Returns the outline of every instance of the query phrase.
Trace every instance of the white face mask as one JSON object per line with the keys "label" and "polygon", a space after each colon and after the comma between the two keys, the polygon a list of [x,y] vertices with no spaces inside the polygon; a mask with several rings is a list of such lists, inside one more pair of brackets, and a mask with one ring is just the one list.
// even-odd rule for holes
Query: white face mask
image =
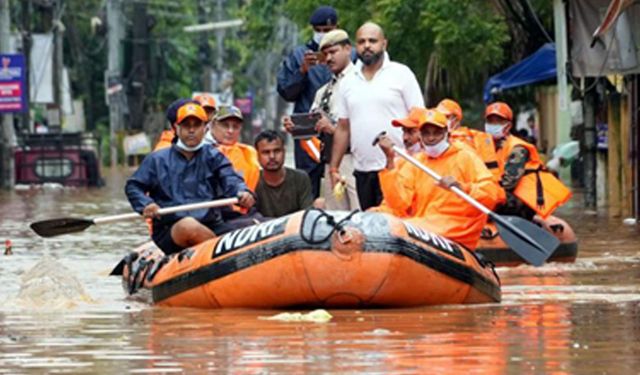
{"label": "white face mask", "polygon": [[491,135],[495,139],[500,139],[504,137],[504,125],[499,124],[485,123],[485,132]]}
{"label": "white face mask", "polygon": [[314,31],[313,36],[313,40],[319,45],[322,39],[326,33],[322,32],[318,32]]}
{"label": "white face mask", "polygon": [[183,143],[181,139],[178,139],[176,146],[182,150],[188,152],[193,152],[197,151],[202,148],[206,143],[203,137],[203,139],[198,145],[191,147],[190,147]]}
{"label": "white face mask", "polygon": [[425,152],[429,157],[436,158],[443,154],[449,147],[449,143],[447,137],[445,136],[440,142],[432,146],[426,145],[424,147]]}
{"label": "white face mask", "polygon": [[421,142],[418,141],[412,145],[407,149],[407,152],[412,155],[417,153],[418,152],[423,150],[423,146],[422,146]]}
{"label": "white face mask", "polygon": [[217,147],[218,143],[213,136],[210,130],[207,130],[207,131],[203,140],[205,143],[210,144]]}

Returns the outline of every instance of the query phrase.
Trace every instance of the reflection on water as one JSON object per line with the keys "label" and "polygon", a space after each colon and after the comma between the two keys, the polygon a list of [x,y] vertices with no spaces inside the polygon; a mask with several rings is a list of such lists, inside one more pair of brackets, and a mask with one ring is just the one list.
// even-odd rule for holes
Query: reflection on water
{"label": "reflection on water", "polygon": [[637,227],[627,227],[601,216],[584,216],[578,208],[568,208],[562,213],[575,228],[580,240],[580,256],[574,264],[550,264],[540,268],[525,266],[498,269],[503,282],[503,300],[501,304],[386,310],[330,310],[334,318],[328,323],[284,322],[259,319],[279,311],[170,309],[151,307],[124,299],[119,279],[106,276],[124,252],[145,240],[145,224],[117,223],[43,241],[28,229],[29,222],[65,216],[87,217],[130,212],[122,192],[125,172],[108,176],[110,187],[99,190],[33,190],[0,194],[0,240],[12,239],[14,256],[0,256],[0,373],[136,373],[213,372],[247,374],[280,373],[366,373],[603,374],[636,374],[640,365],[640,249]]}

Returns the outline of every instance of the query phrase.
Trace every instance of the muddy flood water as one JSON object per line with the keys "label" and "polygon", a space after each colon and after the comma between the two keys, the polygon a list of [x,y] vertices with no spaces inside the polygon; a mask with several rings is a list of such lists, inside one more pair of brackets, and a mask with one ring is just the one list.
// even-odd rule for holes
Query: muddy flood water
{"label": "muddy flood water", "polygon": [[68,216],[91,217],[131,212],[122,189],[127,171],[107,172],[107,187],[100,189],[58,189],[54,187],[0,193],[0,244],[10,238],[14,255],[0,255],[0,374],[62,373],[121,374],[125,373],[350,374],[639,374],[640,366],[640,228],[622,225],[622,219],[609,219],[604,211],[592,216],[582,212],[580,197],[557,213],[573,226],[579,239],[578,261],[570,264],[548,264],[539,268],[524,266],[497,269],[503,284],[503,301],[498,304],[367,310],[329,310],[334,319],[327,323],[266,321],[258,318],[273,315],[281,311],[239,309],[218,311],[154,307],[125,299],[119,278],[106,276],[126,252],[146,240],[144,222],[117,223],[90,228],[82,232],[43,240],[27,227],[34,221]]}

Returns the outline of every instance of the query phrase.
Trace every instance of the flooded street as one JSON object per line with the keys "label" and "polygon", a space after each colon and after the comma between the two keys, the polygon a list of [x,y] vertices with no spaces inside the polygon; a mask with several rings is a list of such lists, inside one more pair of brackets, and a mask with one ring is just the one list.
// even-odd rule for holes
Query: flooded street
{"label": "flooded street", "polygon": [[131,212],[122,189],[126,172],[107,172],[108,187],[96,190],[51,188],[0,193],[0,240],[12,239],[14,255],[0,257],[0,374],[45,373],[205,373],[262,374],[267,373],[470,374],[638,374],[640,366],[640,233],[638,226],[624,226],[621,219],[610,220],[604,211],[597,215],[586,215],[578,206],[581,196],[557,213],[573,226],[579,239],[578,261],[571,264],[549,264],[540,268],[525,266],[498,269],[503,285],[503,302],[498,304],[378,310],[329,310],[334,317],[329,323],[278,322],[258,319],[280,311],[248,310],[203,310],[153,307],[125,299],[119,278],[106,276],[126,252],[146,240],[143,221],[111,224],[45,240],[36,236],[27,226],[34,221],[68,216],[91,217]]}

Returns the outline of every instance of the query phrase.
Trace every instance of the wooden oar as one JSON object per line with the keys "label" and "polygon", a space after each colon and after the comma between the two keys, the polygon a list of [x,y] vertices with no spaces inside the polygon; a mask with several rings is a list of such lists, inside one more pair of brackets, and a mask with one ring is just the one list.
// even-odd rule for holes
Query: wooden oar
{"label": "wooden oar", "polygon": [[[536,266],[541,266],[553,253],[559,245],[560,241],[550,233],[542,228],[522,218],[514,216],[502,216],[495,213],[467,194],[456,186],[453,186],[449,189],[462,198],[470,204],[493,219],[504,242],[509,245],[511,249],[529,263]],[[400,147],[394,145],[393,150],[399,155],[426,173],[439,182],[442,177],[413,157]],[[375,145],[384,133],[380,133],[374,141]]]}
{"label": "wooden oar", "polygon": [[[130,213],[126,214],[99,217],[91,219],[73,218],[65,218],[53,219],[32,223],[30,226],[32,230],[42,237],[51,237],[63,234],[73,233],[82,231],[92,225],[98,225],[129,220],[139,219],[143,216],[137,213]],[[232,205],[238,203],[238,198],[226,198],[212,201],[162,208],[158,210],[159,215],[164,215],[183,211],[187,211],[208,208],[212,208]]]}

